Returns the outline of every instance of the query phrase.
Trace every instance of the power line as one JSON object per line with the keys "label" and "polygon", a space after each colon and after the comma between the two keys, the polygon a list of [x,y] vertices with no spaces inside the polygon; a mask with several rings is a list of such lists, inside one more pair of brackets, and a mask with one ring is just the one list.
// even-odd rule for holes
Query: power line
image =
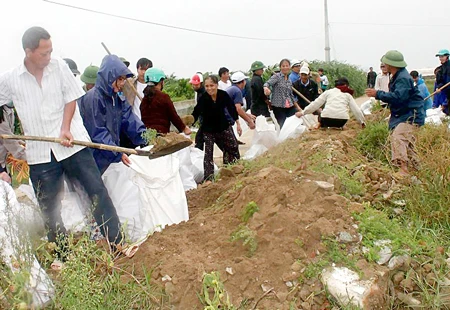
{"label": "power line", "polygon": [[379,26],[395,26],[420,27],[450,27],[450,24],[408,24],[380,23],[353,22],[330,22],[330,24],[336,24],[355,25],[360,25]]}
{"label": "power line", "polygon": [[262,41],[294,41],[306,39],[312,37],[312,36],[305,37],[301,38],[262,38],[242,36],[232,35],[205,31],[187,28],[154,22],[133,18],[115,14],[108,13],[76,6],[61,3],[49,0],[41,0],[43,1],[52,4],[66,7],[79,10],[98,14],[117,18],[139,22],[153,25],[168,28],[186,31],[190,32],[211,35],[232,38],[251,40]]}

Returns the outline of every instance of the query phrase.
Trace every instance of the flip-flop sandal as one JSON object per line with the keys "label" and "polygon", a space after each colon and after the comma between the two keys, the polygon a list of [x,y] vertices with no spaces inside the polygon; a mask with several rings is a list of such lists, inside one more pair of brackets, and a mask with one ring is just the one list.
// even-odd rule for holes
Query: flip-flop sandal
{"label": "flip-flop sandal", "polygon": [[52,270],[57,271],[61,271],[63,269],[64,265],[65,264],[61,261],[57,259],[55,259],[52,263],[50,267]]}

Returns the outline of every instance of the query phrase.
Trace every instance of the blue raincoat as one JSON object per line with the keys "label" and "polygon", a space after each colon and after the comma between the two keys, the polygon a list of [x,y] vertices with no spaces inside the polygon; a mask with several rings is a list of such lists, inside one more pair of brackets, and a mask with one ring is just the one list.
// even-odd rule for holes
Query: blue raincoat
{"label": "blue raincoat", "polygon": [[[109,55],[104,58],[97,75],[97,79],[94,87],[78,100],[79,109],[85,126],[93,142],[115,146],[120,146],[120,132],[124,133],[136,145],[143,145],[146,141],[140,136],[146,129],[143,123],[133,112],[125,97],[120,95],[114,91],[112,84],[121,76],[131,77],[133,75],[130,71],[116,55]],[[104,150],[94,149],[93,154],[94,158],[99,169],[102,174],[108,168],[111,163],[116,163],[121,161],[122,153],[108,151]]]}
{"label": "blue raincoat", "polygon": [[[419,78],[417,84],[417,86],[419,90],[421,95],[424,99],[430,95],[429,91],[423,79],[421,78]],[[432,100],[433,99],[429,98],[428,99],[423,102],[425,102],[424,106],[425,110],[431,109],[433,104]]]}

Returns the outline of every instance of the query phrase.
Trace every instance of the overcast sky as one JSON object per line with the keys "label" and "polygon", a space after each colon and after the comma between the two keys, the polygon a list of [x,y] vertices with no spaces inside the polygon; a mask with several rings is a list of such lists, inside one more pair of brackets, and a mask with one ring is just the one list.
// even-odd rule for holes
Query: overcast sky
{"label": "overcast sky", "polygon": [[[324,17],[322,0],[229,0],[225,1],[207,0],[166,0],[162,1],[148,0],[54,0],[62,3],[148,21],[205,31],[240,36],[262,38],[299,38],[293,41],[260,41],[214,36],[184,31],[110,17],[60,6],[39,0],[2,1],[2,15],[0,22],[2,33],[6,38],[2,47],[0,62],[0,73],[20,64],[24,55],[21,45],[21,38],[25,30],[32,26],[41,26],[47,29],[53,38],[54,56],[74,58],[81,72],[90,63],[99,65],[105,53],[100,43],[104,41],[112,53],[125,57],[131,62],[130,67],[134,73],[136,61],[142,56],[152,60],[155,67],[161,67],[167,75],[173,73],[180,77],[189,77],[197,71],[212,71],[216,73],[221,65],[233,70],[248,70],[253,61],[260,60],[266,64],[274,64],[283,58],[324,59]],[[403,52],[409,69],[438,66],[438,60],[434,55],[440,48],[450,48],[448,11],[450,13],[450,0],[421,0],[329,0],[329,14],[331,41],[331,58],[354,64],[366,69],[370,66],[378,67],[380,58],[387,50],[397,49]],[[377,25],[373,24],[403,24],[399,25]]]}

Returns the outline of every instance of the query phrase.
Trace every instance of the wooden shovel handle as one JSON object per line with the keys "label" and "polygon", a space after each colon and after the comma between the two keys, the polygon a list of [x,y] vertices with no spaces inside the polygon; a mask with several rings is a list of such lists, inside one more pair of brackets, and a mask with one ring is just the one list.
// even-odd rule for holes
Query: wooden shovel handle
{"label": "wooden shovel handle", "polygon": [[441,91],[447,87],[450,86],[450,82],[444,85],[440,88],[439,88],[434,92],[425,98],[424,101],[428,100],[430,98],[440,91]]}
{"label": "wooden shovel handle", "polygon": [[[71,144],[82,146],[86,146],[86,147],[117,152],[134,155],[147,156],[151,155],[151,152],[147,151],[138,150],[127,148],[122,147],[96,143],[86,141],[82,141],[74,140]],[[59,138],[47,137],[32,136],[12,135],[0,135],[0,138],[4,139],[21,140],[42,141],[47,142],[58,143],[60,144],[63,140]]]}

